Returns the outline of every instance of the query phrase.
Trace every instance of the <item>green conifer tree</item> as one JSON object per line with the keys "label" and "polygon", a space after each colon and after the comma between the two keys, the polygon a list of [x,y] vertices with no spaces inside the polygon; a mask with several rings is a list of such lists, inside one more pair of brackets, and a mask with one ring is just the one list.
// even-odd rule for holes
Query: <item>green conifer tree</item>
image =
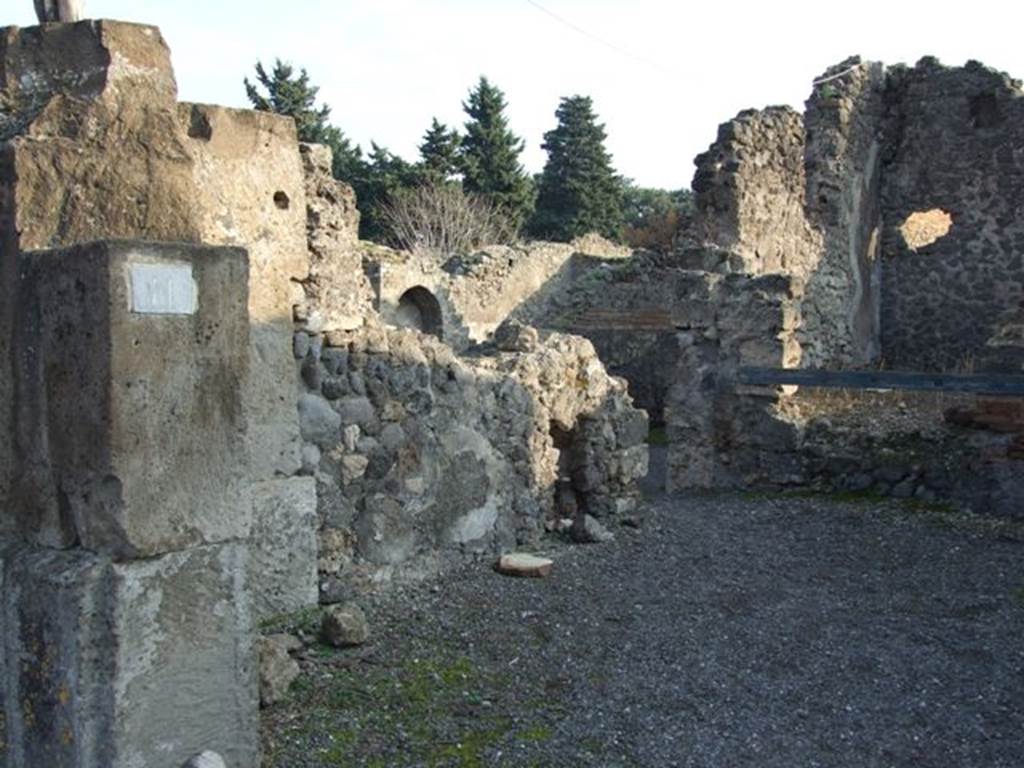
{"label": "green conifer tree", "polygon": [[350,181],[356,193],[358,207],[361,213],[360,226],[360,238],[380,242],[388,242],[390,230],[382,209],[402,190],[413,188],[419,183],[416,167],[387,149],[371,141],[371,149],[363,166],[362,172]]}
{"label": "green conifer tree", "polygon": [[430,127],[424,135],[423,142],[418,146],[421,158],[420,171],[425,182],[433,183],[450,181],[461,171],[461,163],[459,154],[461,139],[457,131],[450,129],[434,117]]}
{"label": "green conifer tree", "polygon": [[555,114],[559,122],[554,129],[545,133],[542,147],[549,155],[540,178],[535,212],[530,225],[531,233],[538,237],[566,241],[591,231],[613,239],[621,238],[623,226],[623,186],[611,164],[611,157],[604,147],[606,136],[603,124],[599,124],[590,98],[576,95],[562,99]]}
{"label": "green conifer tree", "polygon": [[359,146],[353,146],[340,129],[329,123],[330,107],[326,105],[316,106],[316,100],[319,88],[310,83],[308,74],[304,68],[296,75],[293,65],[275,59],[274,67],[269,75],[260,62],[255,65],[257,84],[244,79],[247,96],[255,109],[293,117],[295,121],[299,141],[327,145],[333,150],[333,173],[336,178],[348,181],[364,172],[366,164]]}
{"label": "green conifer tree", "polygon": [[470,119],[465,125],[465,134],[462,140],[463,186],[467,192],[481,194],[504,212],[514,230],[518,230],[531,209],[532,185],[518,158],[524,147],[523,141],[509,130],[504,111],[506,105],[504,93],[482,76],[462,106]]}

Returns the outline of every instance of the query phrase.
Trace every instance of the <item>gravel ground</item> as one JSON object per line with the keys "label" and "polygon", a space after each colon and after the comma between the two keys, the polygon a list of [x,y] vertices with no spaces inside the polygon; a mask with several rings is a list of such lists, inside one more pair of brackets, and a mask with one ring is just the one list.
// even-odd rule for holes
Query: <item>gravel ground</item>
{"label": "gravel ground", "polygon": [[887,502],[804,497],[713,496],[657,499],[647,504],[641,529],[621,528],[609,544],[578,546],[547,542],[556,567],[547,580],[518,580],[496,575],[485,562],[471,563],[438,581],[363,600],[375,637],[371,645],[351,652],[310,647],[291,699],[264,712],[266,766],[317,766],[1019,766],[1024,765],[1024,540],[1020,527]]}

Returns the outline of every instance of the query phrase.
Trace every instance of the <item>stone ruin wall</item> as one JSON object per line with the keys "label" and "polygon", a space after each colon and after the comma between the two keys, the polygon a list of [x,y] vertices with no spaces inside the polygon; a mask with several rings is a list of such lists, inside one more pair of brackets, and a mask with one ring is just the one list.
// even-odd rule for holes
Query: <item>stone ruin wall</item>
{"label": "stone ruin wall", "polygon": [[[926,58],[914,68],[891,69],[851,59],[830,69],[818,79],[804,115],[802,156],[795,114],[779,108],[744,113],[721,129],[717,143],[698,159],[696,232],[679,248],[677,265],[692,270],[690,300],[706,306],[694,323],[678,322],[675,384],[669,395],[669,488],[822,486],[931,500],[944,498],[999,514],[1019,515],[1024,489],[1013,478],[1022,473],[1020,442],[1024,422],[993,427],[985,414],[1014,405],[982,403],[967,410],[983,414],[964,424],[931,412],[932,426],[924,431],[895,425],[884,435],[869,411],[839,427],[824,411],[808,417],[805,404],[821,398],[790,388],[753,388],[736,385],[735,367],[853,367],[878,360],[891,367],[937,370],[977,367],[1021,373],[1024,356],[1018,197],[1019,157],[1019,84],[978,64],[947,69]],[[898,229],[910,213],[935,208],[951,213],[954,225],[947,236],[911,252]],[[945,446],[970,473],[953,472],[934,446]],[[728,275],[732,281],[714,280],[708,272]],[[748,307],[733,315],[730,305]],[[774,258],[775,247],[789,255]]]}
{"label": "stone ruin wall", "polygon": [[351,187],[336,180],[331,173],[332,156],[328,147],[304,144],[300,148],[305,180],[307,246],[309,260],[308,277],[303,280],[304,300],[296,304],[299,314],[295,319],[313,332],[321,333],[359,329],[367,318],[375,313],[375,292],[364,267],[364,245],[358,241],[359,216],[354,192]]}
{"label": "stone ruin wall", "polygon": [[539,242],[505,246],[489,246],[472,253],[441,258],[434,254],[413,254],[377,247],[367,252],[367,257],[374,265],[374,283],[380,314],[389,322],[401,322],[398,317],[401,298],[409,290],[418,286],[429,290],[440,304],[447,343],[460,350],[487,340],[502,322],[510,318],[525,324],[541,326],[556,312],[575,285],[603,267],[629,260],[632,251],[595,236],[580,237],[568,244]]}
{"label": "stone ruin wall", "polygon": [[689,238],[693,251],[682,254],[683,262],[698,269],[705,266],[700,248],[706,244],[729,254],[729,270],[751,274],[783,272],[805,275],[812,271],[820,259],[821,239],[811,227],[805,214],[804,125],[802,116],[788,107],[770,107],[764,110],[746,110],[719,127],[716,140],[707,151],[694,160],[697,167],[692,183],[696,210]]}
{"label": "stone ruin wall", "polygon": [[[3,641],[0,645],[0,756],[9,764],[89,765],[123,761],[172,766],[209,747],[237,766],[255,765],[258,747],[252,632],[258,620],[389,579],[437,572],[467,553],[497,552],[532,539],[566,511],[555,504],[556,484],[568,486],[581,510],[603,518],[631,510],[646,466],[646,415],[633,407],[622,381],[609,377],[587,341],[507,324],[500,344],[459,359],[450,347],[411,330],[385,330],[379,321],[351,189],[329,177],[330,155],[321,147],[298,147],[293,122],[272,115],[178,102],[166,46],[154,27],[102,21],[3,31],[0,44],[2,94],[0,348],[7,375],[0,377],[0,478]],[[125,276],[139,264],[187,268],[197,289],[197,310],[143,321],[127,309]],[[568,261],[571,254],[540,257],[519,282],[527,294]],[[42,652],[52,674],[37,675],[16,660]],[[95,411],[74,409],[84,392],[95,392]],[[68,700],[51,695],[64,685]]]}
{"label": "stone ruin wall", "polygon": [[721,270],[754,275],[780,273],[797,277],[803,318],[797,334],[801,346],[801,367],[863,365],[879,355],[877,231],[880,222],[877,200],[878,133],[880,129],[882,67],[850,60],[828,70],[821,78],[802,116],[785,106],[746,111],[720,127],[717,141],[697,159],[693,186],[696,198],[696,214],[692,230],[679,250],[680,267]]}
{"label": "stone ruin wall", "polygon": [[[319,498],[319,563],[322,602],[336,602],[360,586],[440,572],[462,553],[490,553],[529,543],[558,518],[554,490],[559,479],[569,480],[586,512],[604,520],[631,511],[637,500],[636,481],[647,472],[646,414],[632,407],[622,381],[608,377],[589,342],[575,337],[554,335],[522,345],[515,351],[493,350],[483,356],[459,357],[446,345],[408,329],[386,329],[375,324],[359,331],[316,335],[298,331],[296,353],[301,359],[305,391],[299,402],[305,472],[316,479]],[[570,436],[570,444],[556,448],[553,427]]]}
{"label": "stone ruin wall", "polygon": [[[925,460],[890,469],[859,427],[838,434],[829,418],[807,417],[790,389],[736,387],[737,367],[854,366],[882,358],[919,364],[984,352],[984,365],[1007,366],[1021,320],[1020,237],[1017,213],[1019,86],[976,65],[949,71],[927,61],[908,71],[848,60],[820,77],[803,117],[782,108],[740,114],[698,160],[695,233],[669,258],[603,251],[591,244],[488,249],[474,258],[432,262],[359,243],[352,190],[330,178],[330,156],[320,147],[298,147],[291,121],[243,110],[177,103],[167,49],[155,28],[106,21],[2,31],[0,61],[4,103],[0,157],[0,356],[11,373],[0,381],[0,474],[4,627],[0,682],[14,759],[86,765],[102,754],[145,754],[168,728],[182,734],[166,764],[205,748],[202,733],[232,733],[216,748],[238,766],[255,762],[255,684],[249,659],[254,621],[321,601],[334,601],[361,587],[442,570],[462,554],[499,551],[530,539],[561,515],[554,489],[565,483],[581,508],[603,518],[630,511],[647,462],[646,418],[600,360],[652,382],[650,401],[666,409],[669,441],[669,488],[868,484],[896,495],[950,494]],[[88,327],[60,314],[33,326],[32,305],[92,309],[59,299],[79,289],[46,276],[54,263],[72,263],[86,285],[102,271],[113,293],[126,262],[140,257],[191,263],[201,288],[236,297],[167,344],[195,342],[161,373],[162,345],[139,345],[117,324],[95,324],[132,353],[110,359],[111,383],[144,369],[158,382],[208,368],[214,399],[179,406],[231,415],[218,435],[236,447],[227,466],[184,467],[180,454],[155,454],[153,464],[225,480],[199,488],[196,507],[129,494],[108,510],[102,498],[73,493],[77,458],[59,454],[66,381],[87,363],[57,342],[89,350]],[[13,662],[37,633],[53,630],[55,669],[74,669],[88,646],[131,657],[136,641],[156,650],[113,682],[118,691],[134,685],[170,691],[184,678],[217,689],[218,712],[196,711],[169,725],[170,699],[152,699],[118,716],[126,700],[76,700],[46,713],[48,724],[72,723],[77,742],[31,731],[19,695],[45,705],[61,678],[33,678]],[[993,439],[990,412],[979,407],[933,440],[966,448],[964,463],[991,490],[983,503],[1013,506],[1021,495],[1019,429]],[[110,400],[137,419],[139,433],[105,432],[113,478],[146,476],[130,440],[186,427],[145,404],[145,389]],[[926,206],[947,209],[955,224],[948,236],[911,254],[894,231],[906,212]],[[443,343],[415,331],[387,328],[405,291],[418,286],[434,297]],[[200,263],[232,264],[240,255],[231,245],[248,249],[245,279],[205,277]],[[98,600],[121,611],[112,625],[81,620]],[[176,622],[145,596],[159,596],[170,612],[187,606],[188,623]],[[104,670],[89,668],[80,676],[109,691]],[[109,707],[114,719],[85,717],[89,707]],[[185,435],[154,444],[175,447],[202,437]],[[216,512],[237,495],[230,521]],[[135,242],[80,245],[104,237]]]}
{"label": "stone ruin wall", "polygon": [[[440,572],[462,553],[495,553],[532,540],[559,517],[554,491],[560,480],[570,485],[585,512],[603,520],[631,511],[638,500],[637,482],[647,472],[647,414],[633,407],[624,382],[608,376],[592,345],[584,339],[522,327],[508,317],[540,293],[570,282],[578,248],[601,249],[602,243],[542,244],[515,249],[495,246],[468,258],[442,262],[432,255],[407,253],[356,241],[357,218],[342,216],[352,193],[336,189],[311,204],[310,251],[323,237],[320,221],[336,222],[331,229],[345,266],[365,265],[357,279],[338,285],[329,273],[312,271],[305,284],[307,300],[297,306],[293,350],[304,392],[298,400],[303,446],[303,473],[316,479],[319,501],[319,562],[321,601],[335,602],[359,587]],[[428,291],[437,302],[440,339],[404,325],[400,300],[411,289]],[[322,184],[331,159],[323,148],[305,148],[304,153],[321,157],[316,166],[307,162],[307,189]],[[358,302],[364,309],[360,328],[327,327],[342,307]],[[492,338],[504,322],[508,338],[496,346]],[[365,311],[371,288],[381,312]],[[554,432],[568,436],[569,445],[557,445]],[[511,287],[502,296],[501,280]]]}
{"label": "stone ruin wall", "polygon": [[[889,67],[853,58],[831,67],[818,78],[802,116],[783,106],[745,112],[720,127],[716,142],[695,161],[696,218],[678,253],[680,267],[754,274],[781,272],[803,280],[799,338],[803,367],[851,367],[877,362],[894,369],[943,370],[982,368],[1020,371],[1022,314],[1021,155],[1021,88],[1019,82],[974,62],[962,67],[944,67],[928,57],[913,67]],[[953,224],[947,235],[915,249],[908,246],[900,230],[909,215],[937,209],[950,215]]]}
{"label": "stone ruin wall", "polygon": [[[238,765],[253,764],[258,750],[251,633],[255,620],[272,611],[297,608],[316,599],[315,560],[282,567],[260,530],[292,525],[278,537],[315,546],[315,484],[296,474],[301,467],[298,419],[280,406],[299,397],[290,356],[294,285],[307,271],[303,178],[292,121],[257,113],[177,103],[168,50],[156,28],[103,21],[3,31],[0,47],[6,121],[0,168],[3,181],[3,359],[25,363],[27,352],[44,355],[43,380],[31,379],[32,367],[3,378],[3,433],[18,440],[2,447],[4,520],[44,548],[6,547],[5,646],[12,660],[3,664],[10,760],[23,763],[79,765],[149,759],[156,739],[168,740],[168,761],[202,750],[202,734],[221,730],[220,752]],[[210,347],[227,329],[227,312],[239,312],[245,321],[230,358],[237,363],[232,376],[218,374],[180,391],[208,398],[201,408],[231,408],[237,431],[217,433],[218,420],[205,419],[190,436],[175,437],[187,421],[160,421],[189,359],[151,333],[130,340],[128,326],[105,326],[100,315],[105,305],[73,305],[82,317],[66,320],[73,333],[56,328],[70,348],[35,347],[30,313],[61,301],[44,282],[37,302],[17,272],[20,254],[51,247],[70,273],[117,259],[191,262],[202,298],[205,284],[185,243],[246,246],[245,271],[228,281],[243,303],[203,298],[226,316],[197,316],[198,370],[226,353]],[[85,693],[30,721],[12,702],[34,700],[42,707],[61,681],[26,678],[13,662],[39,631],[49,637],[46,653],[61,654],[62,672],[113,696],[106,704]],[[86,349],[108,333],[118,363],[102,381],[102,353],[80,363],[97,373],[95,405],[110,409],[89,420],[63,418],[62,410],[82,395],[67,390],[56,362],[75,350],[77,333]],[[140,495],[148,471],[210,478],[217,493],[199,490],[182,506],[173,486],[165,497]],[[129,708],[113,692],[137,686],[164,689],[168,697],[191,685],[205,691],[213,711],[140,698]],[[102,487],[83,486],[66,467],[106,453],[112,463]],[[237,464],[229,471],[212,459],[190,469],[180,464],[181,452],[198,439],[197,459],[219,448]],[[82,622],[76,612],[99,602],[117,612],[105,630]],[[116,678],[85,666],[85,652],[137,660],[116,665]],[[104,238],[122,238],[127,245],[75,250],[67,247]],[[93,440],[79,457],[61,455],[64,444]],[[45,719],[46,728],[69,728],[71,739],[32,730]],[[183,243],[149,252],[142,240]],[[111,418],[126,431],[104,431],[103,422]],[[136,382],[137,400],[119,395]],[[230,513],[222,511],[224,494],[231,496]],[[78,285],[90,285],[91,275],[82,272]],[[120,397],[98,398],[113,386]],[[42,579],[44,560],[54,568]],[[139,642],[151,650],[138,656]]]}
{"label": "stone ruin wall", "polygon": [[[997,370],[1020,373],[1024,364],[1024,242],[1024,103],[1020,82],[972,61],[963,67],[944,67],[932,59],[924,59],[915,66],[890,68],[887,78],[887,105],[881,191],[885,227],[883,235],[882,334],[884,362],[892,368],[942,371]],[[952,216],[952,227],[946,236],[915,251],[908,248],[898,229],[909,215],[938,208]]]}

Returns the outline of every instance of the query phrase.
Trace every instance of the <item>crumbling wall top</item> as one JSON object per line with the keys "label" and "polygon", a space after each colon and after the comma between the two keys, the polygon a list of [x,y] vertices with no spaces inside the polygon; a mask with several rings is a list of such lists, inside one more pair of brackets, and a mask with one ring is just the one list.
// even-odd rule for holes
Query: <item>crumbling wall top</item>
{"label": "crumbling wall top", "polygon": [[26,28],[12,26],[0,29],[0,138],[7,138],[25,131],[35,117],[56,97],[88,101],[102,100],[115,105],[127,100],[172,108],[176,100],[177,88],[170,60],[170,51],[157,27],[109,20],[97,20],[66,24],[51,24]]}

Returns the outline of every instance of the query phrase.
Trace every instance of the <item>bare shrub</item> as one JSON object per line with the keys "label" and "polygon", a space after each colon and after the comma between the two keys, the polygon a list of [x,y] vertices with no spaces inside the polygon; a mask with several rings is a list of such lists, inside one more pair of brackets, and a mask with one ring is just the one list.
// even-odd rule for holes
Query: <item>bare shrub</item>
{"label": "bare shrub", "polygon": [[483,245],[509,244],[515,237],[514,225],[501,210],[485,198],[464,192],[459,185],[448,183],[429,183],[414,188],[399,190],[382,209],[383,220],[394,245],[415,252],[428,252],[440,255],[469,252]]}
{"label": "bare shrub", "polygon": [[655,213],[648,217],[642,225],[627,225],[624,232],[624,241],[632,248],[643,248],[660,251],[667,251],[671,249],[682,225],[683,215],[677,210],[674,209]]}

